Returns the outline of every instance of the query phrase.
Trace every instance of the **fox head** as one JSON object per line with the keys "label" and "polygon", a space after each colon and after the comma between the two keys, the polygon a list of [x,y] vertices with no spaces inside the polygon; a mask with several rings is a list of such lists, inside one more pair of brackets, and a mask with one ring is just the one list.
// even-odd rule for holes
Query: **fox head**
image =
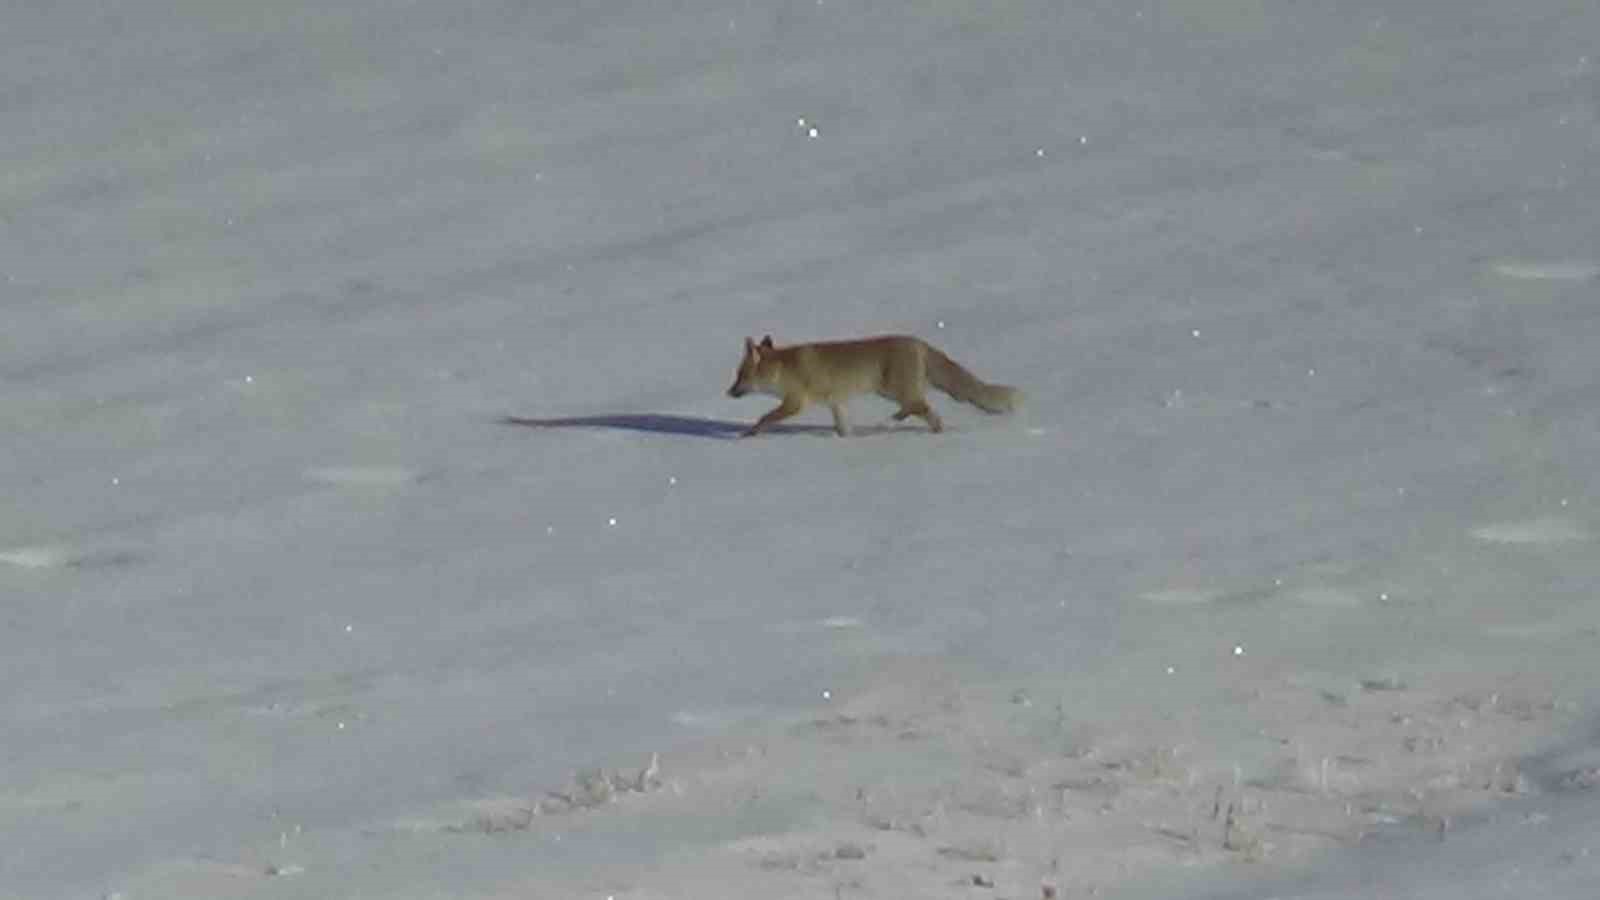
{"label": "fox head", "polygon": [[749,337],[745,339],[744,354],[738,367],[734,383],[727,392],[730,397],[739,397],[751,392],[762,392],[769,386],[770,378],[763,364],[770,362],[770,353],[775,350],[771,336],[767,334],[759,344]]}

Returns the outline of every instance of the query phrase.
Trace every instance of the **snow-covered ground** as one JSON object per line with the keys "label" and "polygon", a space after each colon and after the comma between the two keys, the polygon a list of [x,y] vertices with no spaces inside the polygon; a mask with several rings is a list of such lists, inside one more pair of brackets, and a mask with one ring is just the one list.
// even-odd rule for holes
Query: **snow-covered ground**
{"label": "snow-covered ground", "polygon": [[[1045,897],[1585,897],[1600,875],[1600,44],[1593,0],[923,2],[148,2],[9,4],[0,20],[0,897]],[[745,335],[797,340],[912,331],[1027,398],[1019,415],[992,418],[935,394],[947,433],[882,424],[836,440],[821,409],[758,441],[730,439],[768,405],[724,396]],[[868,397],[852,406],[858,426],[881,422],[892,408]]]}

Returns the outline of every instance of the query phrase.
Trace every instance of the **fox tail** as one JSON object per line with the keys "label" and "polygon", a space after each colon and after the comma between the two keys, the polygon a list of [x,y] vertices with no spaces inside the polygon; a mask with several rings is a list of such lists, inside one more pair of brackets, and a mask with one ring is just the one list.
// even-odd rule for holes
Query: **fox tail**
{"label": "fox tail", "polygon": [[974,405],[989,413],[996,414],[1013,412],[1021,401],[1021,393],[1014,387],[985,383],[968,370],[934,347],[928,345],[926,357],[926,368],[929,384],[959,401]]}

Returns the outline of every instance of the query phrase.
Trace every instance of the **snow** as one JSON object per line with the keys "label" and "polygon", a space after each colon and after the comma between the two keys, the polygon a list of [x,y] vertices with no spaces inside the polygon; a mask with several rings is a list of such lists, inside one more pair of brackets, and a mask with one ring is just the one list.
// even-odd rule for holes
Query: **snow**
{"label": "snow", "polygon": [[[1592,56],[1600,9],[1586,0],[1306,4],[1210,1],[943,3],[200,3],[154,0],[133,5],[12,4],[0,33],[0,434],[0,897],[1044,897],[1589,897],[1600,870],[1597,746],[1600,398],[1600,71]],[[985,378],[1023,389],[1022,411],[994,418],[934,394],[947,431],[937,437],[871,397],[851,404],[856,436],[837,439],[822,408],[748,441],[733,439],[771,403],[724,395],[746,335],[793,342],[881,332],[920,333]]]}

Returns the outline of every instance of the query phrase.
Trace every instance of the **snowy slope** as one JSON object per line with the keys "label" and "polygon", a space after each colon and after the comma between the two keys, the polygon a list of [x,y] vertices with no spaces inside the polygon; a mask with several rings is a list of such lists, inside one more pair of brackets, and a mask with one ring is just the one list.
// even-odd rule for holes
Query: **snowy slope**
{"label": "snowy slope", "polygon": [[[1330,892],[1374,841],[1434,854],[1416,834],[1517,833],[1507,802],[1596,835],[1581,752],[1595,705],[1600,339],[1600,14],[1591,3],[1018,2],[989,5],[880,3],[152,3],[12,5],[0,30],[0,385],[0,729],[0,896],[728,896],[971,892],[970,868],[1013,892],[1150,883],[1196,865],[1225,880],[1326,864]],[[724,396],[744,335],[795,341],[893,330],[920,333],[984,376],[1025,390],[1022,413],[994,419],[937,395],[949,433],[882,427],[836,441],[821,410],[761,441],[727,440],[766,406]],[[604,808],[516,819],[586,767],[643,767],[655,752],[663,772]],[[1208,813],[1219,787],[1247,820],[1231,840]],[[1479,877],[1440,866],[1437,896]],[[863,426],[891,411],[870,397],[853,406]]]}

